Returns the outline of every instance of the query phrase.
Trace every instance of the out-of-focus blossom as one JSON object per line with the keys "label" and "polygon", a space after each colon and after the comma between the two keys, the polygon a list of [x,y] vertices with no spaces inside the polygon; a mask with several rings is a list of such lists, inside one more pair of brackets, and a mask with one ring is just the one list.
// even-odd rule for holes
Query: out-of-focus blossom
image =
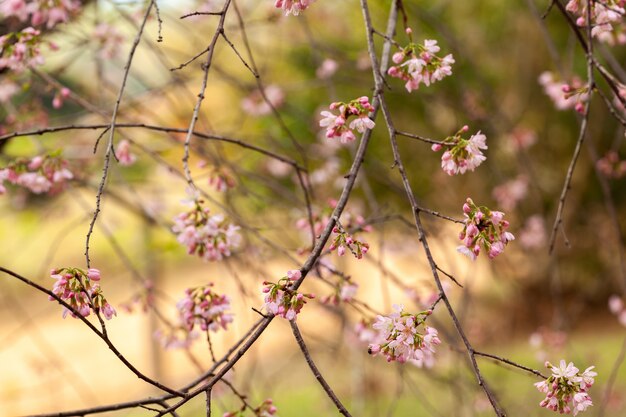
{"label": "out-of-focus blossom", "polygon": [[539,83],[543,86],[545,94],[549,96],[558,110],[562,110],[575,109],[578,113],[583,113],[584,109],[584,103],[588,101],[589,96],[588,87],[584,85],[577,77],[574,77],[570,83],[565,83],[556,79],[552,72],[546,71],[541,74],[539,78]]}
{"label": "out-of-focus blossom", "polygon": [[494,188],[492,194],[494,198],[497,202],[499,207],[507,211],[513,210],[517,205],[521,201],[526,197],[528,189],[528,180],[525,176],[521,175],[514,179],[506,182]]}
{"label": "out-of-focus blossom", "polygon": [[295,16],[299,15],[299,13],[309,7],[315,0],[275,0],[275,7],[283,10],[287,16],[291,14]]}
{"label": "out-of-focus blossom", "polygon": [[626,173],[626,160],[621,160],[617,152],[613,151],[609,151],[605,156],[599,159],[596,163],[596,167],[602,174],[608,178],[617,179],[622,178]]}
{"label": "out-of-focus blossom", "polygon": [[68,162],[61,157],[59,153],[52,153],[47,155],[37,156],[31,159],[20,158],[13,162],[3,169],[0,169],[0,195],[7,191],[3,183],[6,182],[26,188],[31,192],[37,194],[47,193],[52,195],[59,192],[65,188],[67,181],[73,178],[73,174],[68,168]]}
{"label": "out-of-focus blossom", "polygon": [[317,68],[316,73],[317,78],[324,80],[332,77],[336,72],[339,66],[335,60],[331,59],[325,59],[319,67]]}
{"label": "out-of-focus blossom", "polygon": [[270,114],[272,112],[272,108],[277,109],[281,107],[285,99],[285,95],[282,89],[278,86],[272,84],[265,87],[263,91],[265,96],[265,99],[258,88],[241,101],[241,106],[244,112],[252,116],[262,116]]}
{"label": "out-of-focus blossom", "polygon": [[544,218],[540,215],[533,215],[527,219],[518,235],[520,243],[524,248],[531,249],[536,249],[541,247],[545,244],[547,237]]}
{"label": "out-of-focus blossom", "polygon": [[106,23],[100,23],[94,28],[93,37],[97,47],[99,57],[104,60],[111,60],[115,58],[119,55],[122,44],[123,45],[125,38],[114,26]]}

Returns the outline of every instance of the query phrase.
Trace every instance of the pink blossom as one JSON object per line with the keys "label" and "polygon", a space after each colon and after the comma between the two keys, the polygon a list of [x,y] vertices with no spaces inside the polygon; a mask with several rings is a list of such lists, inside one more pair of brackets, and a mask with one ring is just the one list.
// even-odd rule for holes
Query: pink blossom
{"label": "pink blossom", "polygon": [[[61,268],[52,270],[50,276],[56,280],[52,288],[52,292],[72,307],[73,310],[64,309],[63,314],[64,319],[68,313],[76,319],[79,315],[86,317],[90,315],[91,311],[97,312],[102,312],[106,319],[109,320],[116,315],[116,311],[108,302],[104,296],[98,281],[100,281],[100,271],[92,268],[87,271],[77,268]],[[54,297],[49,297],[49,300],[54,301]]]}
{"label": "pink blossom", "polygon": [[276,283],[264,281],[265,288],[261,291],[266,294],[264,299],[265,303],[265,308],[270,314],[282,317],[288,320],[292,321],[296,320],[296,317],[306,302],[306,298],[310,299],[314,298],[314,294],[305,294],[299,293],[291,288],[292,284],[301,277],[301,270],[291,270]]}
{"label": "pink blossom", "polygon": [[299,15],[300,12],[305,10],[314,0],[275,0],[275,7],[283,10],[286,16],[291,14],[295,16]]}
{"label": "pink blossom", "polygon": [[488,256],[492,259],[502,253],[509,242],[515,239],[514,235],[507,231],[509,224],[504,218],[505,214],[499,211],[492,211],[484,206],[477,206],[469,197],[463,206],[464,216],[464,227],[459,236],[463,243],[456,250],[470,258],[470,259],[475,260],[483,248],[487,252]]}
{"label": "pink blossom", "polygon": [[521,201],[526,197],[528,189],[528,180],[525,176],[521,175],[514,179],[506,182],[494,188],[492,194],[499,206],[508,211],[513,210],[517,205]]}
{"label": "pink blossom", "polygon": [[[330,111],[322,111],[321,114],[324,117],[320,120],[319,125],[326,128],[325,136],[329,139],[335,138],[339,138],[342,143],[348,143],[354,141],[356,138],[353,131],[356,129],[359,133],[363,133],[368,129],[373,129],[375,124],[367,115],[374,110],[367,97],[361,97],[347,103],[341,102],[337,102],[333,103],[329,106],[329,110],[339,109],[339,114],[335,114]],[[353,116],[357,117],[347,124],[347,121]]]}
{"label": "pink blossom", "polygon": [[124,36],[112,25],[105,23],[100,23],[95,28],[92,35],[92,39],[95,41],[98,52],[98,56],[102,59],[107,60],[111,60],[117,57],[124,42]]}
{"label": "pink blossom", "polygon": [[626,39],[624,33],[623,17],[625,12],[624,7],[624,2],[620,0],[598,0],[591,2],[591,11],[588,13],[589,2],[581,0],[571,0],[566,4],[566,9],[577,17],[576,24],[582,27],[586,27],[587,15],[589,14],[591,18],[591,34],[602,42],[612,45],[616,43],[626,43]]}
{"label": "pink blossom", "polygon": [[331,78],[337,70],[339,66],[336,60],[330,59],[325,59],[320,66],[316,71],[316,75],[319,79],[323,80]]}
{"label": "pink blossom", "polygon": [[535,249],[539,248],[545,244],[547,237],[545,226],[545,221],[541,215],[533,215],[526,220],[522,229],[519,234],[519,239],[520,243],[524,248],[531,249]]}
{"label": "pink blossom", "polygon": [[615,179],[623,178],[626,174],[626,160],[621,160],[617,152],[613,151],[609,151],[605,156],[599,159],[596,163],[596,167],[602,174],[608,178]]}
{"label": "pink blossom", "polygon": [[423,45],[412,43],[393,55],[392,60],[398,66],[391,66],[387,72],[391,76],[406,81],[405,87],[408,92],[418,89],[420,84],[428,86],[432,83],[452,74],[451,65],[455,63],[453,56],[449,54],[442,58],[436,55],[440,50],[436,40],[425,40]]}
{"label": "pink blossom", "polygon": [[115,150],[115,154],[120,164],[124,166],[129,166],[135,163],[137,158],[134,154],[131,153],[130,148],[130,141],[124,139],[124,140],[120,141],[117,146]]}
{"label": "pink blossom", "polygon": [[463,174],[468,171],[472,171],[483,162],[486,158],[481,150],[488,148],[486,144],[486,137],[480,131],[473,135],[468,139],[464,139],[461,134],[467,132],[469,127],[465,126],[454,135],[447,138],[440,144],[435,144],[430,148],[434,151],[438,151],[444,148],[446,149],[443,154],[441,160],[441,168],[449,175]]}
{"label": "pink blossom", "polygon": [[612,313],[616,315],[620,313],[624,308],[624,304],[621,297],[616,295],[613,295],[609,297],[608,305],[611,312]]}
{"label": "pink blossom", "polygon": [[262,95],[260,90],[255,90],[241,101],[241,107],[244,112],[252,116],[262,116],[270,114],[272,112],[272,108],[276,109],[282,106],[285,99],[285,95],[282,89],[279,86],[271,84],[264,88]]}
{"label": "pink blossom", "polygon": [[0,69],[4,68],[8,68],[16,72],[23,72],[27,67],[42,65],[45,59],[41,56],[40,47],[40,31],[30,27],[28,27],[19,32],[12,32],[0,37],[0,47],[2,50],[2,54],[0,57]]}
{"label": "pink blossom", "polygon": [[420,367],[424,366],[431,367],[434,363],[435,346],[441,343],[436,329],[425,325],[425,320],[433,312],[429,310],[415,314],[411,314],[404,311],[402,305],[394,305],[394,312],[386,316],[378,315],[376,321],[371,327],[378,331],[377,342],[369,345],[369,353],[375,355],[384,353],[388,362],[396,361],[400,363],[411,362]]}
{"label": "pink blossom", "polygon": [[555,366],[546,361],[546,367],[552,371],[552,375],[546,380],[534,384],[537,389],[547,396],[540,402],[540,406],[562,414],[568,414],[573,411],[576,416],[578,412],[585,411],[588,407],[593,405],[591,398],[587,391],[593,385],[596,372],[592,371],[593,366],[588,368],[582,373],[571,363],[561,360],[559,366]]}
{"label": "pink blossom", "polygon": [[539,78],[539,83],[543,86],[545,94],[550,97],[558,110],[565,110],[574,108],[580,113],[584,108],[583,103],[587,101],[589,97],[588,89],[577,77],[573,78],[570,84],[565,84],[561,81],[557,80],[551,72],[546,71],[541,74]]}
{"label": "pink blossom", "polygon": [[174,218],[174,225],[171,230],[177,234],[177,240],[182,244],[186,246],[189,254],[196,254],[206,261],[218,261],[231,255],[231,250],[238,247],[241,241],[239,231],[239,227],[227,222],[221,214],[210,216],[209,209],[202,207],[203,201],[196,198],[193,202],[194,206],[191,211],[181,213]]}

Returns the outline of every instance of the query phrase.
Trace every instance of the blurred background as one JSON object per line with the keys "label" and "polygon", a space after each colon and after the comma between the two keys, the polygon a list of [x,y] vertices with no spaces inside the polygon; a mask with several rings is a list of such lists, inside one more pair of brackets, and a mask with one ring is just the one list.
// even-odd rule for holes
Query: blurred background
{"label": "blurred background", "polygon": [[[460,220],[465,199],[505,212],[516,238],[497,259],[472,261],[456,252],[460,225],[426,214],[423,219],[438,266],[461,282],[463,289],[446,279],[447,290],[475,349],[504,357],[545,373],[544,361],[571,360],[582,370],[594,364],[599,375],[591,392],[595,405],[587,415],[623,416],[626,411],[626,370],[620,366],[626,349],[625,329],[607,307],[609,297],[626,293],[623,238],[625,225],[624,130],[597,95],[593,98],[588,135],[576,168],[553,255],[548,255],[548,243],[566,173],[579,134],[580,116],[572,109],[558,110],[538,79],[548,70],[557,84],[586,79],[584,55],[562,16],[545,1],[403,1],[407,21],[416,42],[437,38],[443,54],[454,54],[453,76],[409,94],[399,79],[388,78],[385,92],[397,129],[437,140],[451,136],[464,125],[487,136],[487,160],[472,173],[451,177],[440,170],[440,156],[428,144],[405,137],[398,137],[408,175],[420,205]],[[306,216],[306,202],[292,166],[232,143],[194,137],[189,167],[212,213],[223,213],[242,228],[243,243],[223,262],[205,262],[188,254],[171,231],[174,215],[188,209],[180,200],[188,199],[182,165],[184,133],[118,127],[115,141],[127,140],[137,161],[129,167],[113,163],[91,245],[91,263],[102,271],[102,288],[118,315],[107,324],[112,342],[144,373],[173,387],[184,385],[213,363],[202,335],[187,349],[165,349],[162,340],[176,321],[176,304],[187,288],[213,283],[217,292],[230,295],[235,319],[229,329],[211,336],[218,359],[260,317],[262,281],[275,281],[304,262],[312,240],[299,225]],[[380,116],[343,223],[361,216],[370,227],[357,235],[372,248],[361,260],[329,253],[302,288],[317,295],[297,317],[305,339],[324,375],[353,415],[478,416],[494,414],[466,362],[466,352],[441,304],[430,319],[442,338],[435,367],[422,369],[369,356],[356,328],[361,321],[391,312],[393,303],[417,312],[429,305],[436,290],[393,159],[384,122]],[[357,145],[337,145],[324,137],[318,116],[330,103],[372,94],[373,82],[359,2],[318,0],[299,16],[283,17],[270,0],[237,1],[226,16],[225,33],[247,64],[258,70],[258,81],[224,40],[218,41],[196,130],[268,149],[307,167],[313,212],[322,220],[338,197]],[[56,412],[137,399],[160,393],[138,379],[78,320],[62,317],[62,306],[5,274],[0,284],[0,414],[9,416]],[[55,126],[108,124],[124,72],[124,64],[146,7],[145,2],[88,1],[65,23],[43,32],[45,65],[21,73],[3,72],[0,86],[17,85],[11,95],[0,94],[0,136]],[[85,265],[85,240],[103,167],[104,142],[92,153],[103,129],[67,130],[0,140],[0,168],[15,159],[61,150],[75,177],[59,194],[41,196],[10,185],[0,199],[0,265],[51,289],[50,268]],[[161,24],[153,13],[135,56],[117,121],[187,130],[201,84],[203,57],[179,68],[208,46],[220,17],[188,13],[220,11],[224,1],[159,2]],[[318,416],[336,412],[307,368],[287,323],[277,319],[227,378],[256,406],[271,396],[281,415]],[[483,358],[479,362],[487,380],[510,415],[549,416],[551,412],[537,406],[543,397],[535,388],[536,377]],[[597,44],[596,56],[619,77],[623,76],[624,46]],[[214,392],[216,416],[242,406],[227,386],[219,383]],[[380,33],[385,32],[389,2],[370,1],[373,24]],[[347,278],[359,288],[352,303],[332,303]],[[205,410],[200,397],[181,408],[180,416],[200,416]],[[148,410],[134,409],[105,415],[125,416],[152,415]],[[2,29],[14,30],[24,23],[4,16]],[[395,39],[401,45],[408,43],[400,22]],[[261,87],[274,109],[262,99]],[[600,79],[597,87],[609,91]]]}

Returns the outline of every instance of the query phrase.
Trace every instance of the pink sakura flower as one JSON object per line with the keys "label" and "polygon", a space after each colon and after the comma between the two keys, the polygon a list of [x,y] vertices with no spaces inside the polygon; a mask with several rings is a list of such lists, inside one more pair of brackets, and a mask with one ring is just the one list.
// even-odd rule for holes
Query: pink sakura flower
{"label": "pink sakura flower", "polygon": [[220,329],[226,330],[229,323],[233,322],[233,315],[227,312],[231,308],[229,296],[224,295],[220,295],[211,290],[212,285],[211,283],[205,286],[185,290],[185,297],[177,303],[181,325],[190,333],[196,324],[204,331],[210,330],[216,332]]}
{"label": "pink sakura flower", "polygon": [[62,190],[65,186],[68,180],[73,179],[73,174],[67,168],[68,163],[57,154],[53,153],[45,156],[37,156],[30,160],[26,159],[18,159],[0,171],[0,186],[2,186],[2,190],[6,191],[3,184],[4,181],[26,188],[31,192],[37,194],[47,193],[54,194]]}
{"label": "pink sakura flower", "polygon": [[11,32],[0,37],[0,50],[2,50],[2,55],[0,58],[0,69],[7,68],[17,72],[21,72],[31,66],[43,65],[44,59],[40,51],[40,31],[28,26],[20,32]]}
{"label": "pink sakura flower", "polygon": [[12,97],[20,91],[20,89],[18,85],[12,82],[7,80],[2,80],[4,81],[0,81],[0,103],[8,103]]}
{"label": "pink sakura flower", "polygon": [[325,80],[330,78],[334,75],[337,70],[339,66],[336,60],[330,59],[325,59],[320,66],[316,71],[316,76],[318,79]]}
{"label": "pink sakura flower", "polygon": [[526,220],[522,229],[519,234],[519,241],[522,246],[527,249],[536,249],[545,244],[547,237],[545,227],[545,221],[541,215],[533,215]]}
{"label": "pink sakura flower", "polygon": [[278,86],[272,84],[265,87],[263,91],[265,96],[265,99],[258,88],[241,101],[241,107],[245,113],[255,117],[267,115],[272,112],[272,107],[276,109],[282,106],[285,100],[285,95],[282,89]]}
{"label": "pink sakura flower", "polygon": [[120,141],[117,146],[115,150],[115,154],[120,164],[124,166],[129,166],[135,163],[137,158],[136,155],[132,154],[130,150],[130,141],[124,139],[124,140]]}
{"label": "pink sakura flower", "polygon": [[218,192],[224,192],[230,188],[234,188],[236,184],[234,178],[223,168],[214,168],[209,177],[208,183]]}
{"label": "pink sakura flower", "polygon": [[275,7],[284,10],[286,17],[290,14],[297,16],[300,12],[305,10],[314,0],[275,0]]}
{"label": "pink sakura flower", "polygon": [[493,189],[492,195],[497,202],[499,206],[508,211],[513,210],[517,205],[521,201],[526,197],[528,189],[528,180],[525,176],[521,175],[516,178],[508,181],[498,186]]}
{"label": "pink sakura flower", "polygon": [[[374,110],[367,97],[363,96],[348,103],[340,102],[334,102],[329,107],[329,111],[322,111],[321,114],[324,117],[320,120],[319,125],[326,128],[325,134],[328,139],[339,138],[342,144],[348,143],[354,141],[356,137],[353,131],[355,130],[360,133],[364,132],[368,129],[373,129],[375,124],[367,115]],[[346,121],[353,116],[356,116],[348,125]],[[330,111],[339,109],[339,114],[335,114]]]}
{"label": "pink sakura flower", "polygon": [[182,244],[186,246],[189,254],[196,254],[205,261],[218,261],[231,255],[231,250],[239,246],[241,239],[239,232],[239,227],[227,222],[221,214],[209,216],[209,209],[202,207],[203,201],[199,199],[193,199],[194,208],[190,211],[181,213],[174,218],[173,232],[177,234],[177,240]]}
{"label": "pink sakura flower", "polygon": [[596,167],[602,174],[608,178],[617,179],[622,178],[626,173],[626,160],[621,160],[617,152],[613,151],[609,151],[605,156],[599,159],[596,163]]}
{"label": "pink sakura flower", "polygon": [[387,72],[391,76],[406,81],[405,86],[408,92],[418,89],[420,84],[428,86],[432,83],[443,79],[443,78],[452,74],[451,65],[455,63],[453,56],[449,54],[442,58],[436,55],[440,50],[436,40],[425,40],[423,45],[412,43],[393,55],[392,60],[398,66],[391,66]]}
{"label": "pink sakura flower", "polygon": [[475,261],[482,248],[487,251],[489,258],[493,259],[504,251],[506,245],[511,241],[515,239],[514,235],[507,231],[509,225],[508,221],[503,220],[504,212],[492,211],[484,206],[476,206],[469,197],[463,207],[465,225],[459,236],[463,243],[456,250]]}
{"label": "pink sakura flower", "polygon": [[534,384],[537,389],[546,395],[545,399],[540,402],[540,406],[562,414],[570,414],[573,410],[573,416],[593,405],[591,398],[587,391],[595,382],[594,377],[598,374],[592,370],[593,366],[588,368],[582,373],[575,367],[573,363],[567,363],[561,359],[559,366],[555,366],[546,361],[546,367],[552,371],[552,375],[548,379]]}
{"label": "pink sakura flower", "polygon": [[[77,268],[60,268],[51,271],[51,278],[56,280],[52,288],[52,292],[71,306],[73,311],[64,308],[63,317],[65,318],[68,312],[75,319],[79,315],[86,317],[90,315],[91,311],[100,312],[109,320],[116,315],[116,311],[108,302],[104,296],[99,284],[100,278],[100,270],[92,268],[87,271]],[[53,301],[56,300],[50,296],[48,300]]]}
{"label": "pink sakura flower", "polygon": [[0,14],[4,15],[4,17],[15,17],[23,22],[27,20],[31,9],[25,0],[6,0],[0,3]]}
{"label": "pink sakura flower", "polygon": [[329,247],[330,252],[336,249],[339,256],[343,256],[348,249],[357,259],[361,259],[369,250],[369,244],[365,242],[357,240],[352,236],[339,227],[334,226],[333,231],[336,235]]}
{"label": "pink sakura flower", "polygon": [[486,144],[486,136],[479,131],[468,139],[464,139],[461,135],[469,130],[468,126],[463,126],[455,135],[448,137],[440,144],[439,143],[432,145],[431,149],[436,152],[446,148],[442,156],[441,168],[449,175],[463,174],[468,171],[472,171],[482,163],[486,158],[481,150],[488,148]]}
{"label": "pink sakura flower", "polygon": [[58,109],[62,107],[63,105],[64,99],[65,99],[70,96],[71,92],[68,88],[63,87],[58,91],[57,92],[53,98],[52,104],[53,108]]}
{"label": "pink sakura flower", "polygon": [[291,289],[292,284],[301,278],[301,270],[289,270],[287,274],[276,283],[264,281],[263,293],[265,293],[265,308],[267,312],[273,315],[279,316],[291,321],[295,321],[298,314],[306,302],[306,298],[310,299],[314,298],[314,294],[303,294]]}
{"label": "pink sakura flower", "polygon": [[95,28],[92,35],[92,39],[95,41],[99,57],[104,60],[112,60],[118,56],[125,39],[123,35],[113,26],[106,23],[100,23]]}
{"label": "pink sakura flower", "polygon": [[545,94],[550,97],[558,110],[565,110],[573,108],[581,114],[584,110],[584,104],[589,98],[588,88],[577,78],[573,78],[570,84],[564,83],[555,79],[554,75],[550,72],[546,71],[539,76],[539,83],[543,86]]}
{"label": "pink sakura flower", "polygon": [[354,298],[358,290],[358,284],[352,282],[346,279],[337,286],[334,293],[321,299],[321,303],[328,304],[339,305],[340,302],[351,302]]}
{"label": "pink sakura flower", "polygon": [[[591,32],[592,36],[603,42],[613,45],[617,43],[622,44],[626,43],[626,36],[624,32],[623,17],[625,12],[624,7],[624,2],[621,0],[597,0],[592,2],[590,11],[592,28]],[[587,18],[587,8],[590,2],[581,0],[571,0],[566,4],[566,9],[577,17],[576,24],[581,27],[585,27]]]}
{"label": "pink sakura flower", "polygon": [[415,314],[404,312],[402,305],[394,305],[395,312],[385,316],[378,315],[376,321],[371,327],[380,333],[379,338],[380,342],[369,345],[368,352],[373,355],[382,354],[386,356],[388,362],[395,361],[402,363],[411,362],[420,367],[424,366],[429,367],[433,366],[434,360],[435,347],[441,343],[436,329],[425,325],[425,320],[433,312],[429,310]]}
{"label": "pink sakura flower", "polygon": [[622,298],[616,295],[612,295],[609,299],[609,309],[612,313],[618,317],[620,324],[626,327],[626,309],[624,308],[624,304]]}

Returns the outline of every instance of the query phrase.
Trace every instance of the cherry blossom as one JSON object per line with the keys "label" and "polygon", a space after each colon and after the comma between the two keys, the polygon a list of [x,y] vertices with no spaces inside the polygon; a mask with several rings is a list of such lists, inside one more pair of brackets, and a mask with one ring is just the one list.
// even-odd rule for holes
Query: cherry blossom
{"label": "cherry blossom", "polygon": [[286,17],[290,14],[297,16],[300,12],[305,10],[314,0],[275,0],[275,7],[284,10]]}
{"label": "cherry blossom", "polygon": [[12,32],[0,37],[0,69],[7,68],[17,72],[21,72],[31,66],[43,65],[44,59],[40,51],[40,31],[31,27],[28,27],[19,32]]}
{"label": "cherry blossom", "polygon": [[300,279],[302,275],[300,270],[289,270],[287,274],[276,283],[268,281],[263,282],[264,287],[262,292],[266,294],[265,299],[265,308],[268,313],[284,318],[291,321],[295,321],[298,314],[306,302],[306,298],[310,299],[314,298],[314,294],[305,294],[299,293],[291,288],[292,284],[296,281]]}
{"label": "cherry blossom", "polygon": [[596,163],[596,167],[602,174],[608,178],[617,179],[622,178],[626,173],[626,160],[621,160],[617,152],[613,151],[609,151],[605,156],[599,159]]}
{"label": "cherry blossom", "polygon": [[441,161],[441,166],[444,172],[451,176],[458,174],[463,174],[468,171],[474,171],[486,158],[481,150],[488,148],[486,144],[486,136],[479,131],[468,139],[464,139],[461,135],[469,130],[469,126],[463,126],[455,135],[447,137],[443,142],[432,145],[431,149],[436,152],[445,148]]}
{"label": "cherry blossom", "polygon": [[418,89],[421,83],[427,86],[452,74],[451,65],[455,63],[453,56],[449,54],[442,58],[437,55],[440,50],[436,40],[430,40],[426,39],[423,45],[411,43],[392,56],[393,61],[398,66],[391,66],[387,72],[391,76],[406,81],[405,86],[408,92]]}
{"label": "cherry blossom", "polygon": [[539,83],[543,86],[545,94],[549,96],[558,110],[563,110],[574,109],[581,114],[584,110],[584,103],[588,100],[589,96],[588,88],[582,83],[579,78],[574,77],[570,83],[565,83],[556,79],[552,72],[546,71],[541,74],[539,78]]}
{"label": "cherry blossom", "polygon": [[544,245],[547,239],[547,235],[545,225],[545,221],[541,215],[533,215],[526,220],[522,229],[519,234],[519,239],[520,243],[524,248],[531,249],[537,249]]}
{"label": "cherry blossom", "polygon": [[385,355],[388,362],[395,361],[402,363],[411,362],[420,367],[424,366],[431,367],[434,363],[435,347],[441,343],[436,329],[425,325],[425,320],[433,311],[427,310],[414,315],[404,311],[402,305],[394,305],[394,312],[386,316],[378,315],[376,321],[371,327],[379,332],[380,342],[370,344],[368,352],[374,355],[381,354]]}
{"label": "cherry blossom", "polygon": [[551,370],[552,374],[548,379],[534,384],[539,391],[546,394],[546,398],[540,402],[540,406],[562,414],[566,414],[573,413],[574,416],[592,406],[592,401],[587,391],[595,382],[594,377],[598,374],[592,370],[595,367],[590,367],[581,373],[572,362],[568,363],[562,359],[557,367],[548,362],[544,365]]}
{"label": "cherry blossom", "polygon": [[516,178],[508,181],[494,188],[492,192],[492,195],[497,202],[499,206],[508,211],[513,210],[517,205],[521,201],[526,197],[528,190],[528,180],[526,176],[521,175]]}
{"label": "cherry blossom", "polygon": [[120,164],[120,165],[127,166],[133,165],[136,161],[137,157],[130,152],[130,142],[125,139],[120,141],[115,149],[115,154]]}
{"label": "cherry blossom", "polygon": [[489,258],[493,259],[504,251],[506,245],[515,238],[513,234],[507,231],[509,226],[509,222],[503,219],[505,213],[498,211],[491,211],[488,207],[475,205],[472,199],[468,198],[463,206],[464,218],[465,216],[464,225],[459,237],[464,243],[456,249],[461,253],[475,260],[483,248],[488,254]]}
{"label": "cherry blossom", "polygon": [[335,73],[339,66],[336,60],[330,59],[325,59],[320,66],[316,71],[316,78],[323,80],[331,78]]}
{"label": "cherry blossom", "polygon": [[569,0],[566,6],[566,10],[577,16],[576,24],[581,27],[585,27],[587,19],[587,7],[591,3],[590,18],[591,16],[591,34],[599,40],[610,45],[626,43],[626,34],[623,19],[625,13],[623,0],[595,0],[591,2],[589,0]]}
{"label": "cherry blossom", "polygon": [[341,228],[336,226],[333,229],[333,233],[336,235],[333,239],[328,249],[333,252],[336,248],[338,256],[343,256],[348,249],[357,259],[361,259],[369,250],[369,244],[363,241],[358,240]]}
{"label": "cherry blossom", "polygon": [[[329,111],[322,111],[321,114],[324,117],[320,120],[319,125],[326,128],[325,134],[328,139],[339,138],[342,143],[350,143],[356,139],[354,130],[360,133],[364,132],[368,129],[373,129],[375,124],[367,115],[374,110],[373,106],[369,103],[369,98],[364,96],[346,103],[342,102],[334,102],[329,107]],[[330,112],[337,109],[339,114]],[[356,116],[348,123],[348,121],[352,116]]]}
{"label": "cherry blossom", "polygon": [[272,107],[275,109],[281,107],[285,100],[285,95],[282,89],[278,85],[271,84],[263,89],[263,95],[258,89],[253,91],[253,92],[241,101],[241,107],[243,111],[252,116],[262,116],[270,114],[272,111]]}
{"label": "cherry blossom", "polygon": [[73,174],[68,168],[68,162],[62,158],[58,152],[46,155],[38,156],[31,159],[19,158],[5,168],[0,170],[0,195],[6,192],[3,182],[6,181],[10,183],[27,189],[31,192],[37,194],[47,193],[54,194],[63,190],[68,180],[73,179]]}
{"label": "cherry blossom", "polygon": [[211,288],[214,284],[210,283],[200,287],[187,289],[185,292],[185,297],[176,304],[179,311],[180,321],[187,331],[191,332],[197,324],[203,332],[209,330],[215,332],[221,329],[226,330],[229,323],[233,322],[233,315],[226,312],[231,308],[229,296],[224,295],[220,295],[214,292]]}
{"label": "cherry blossom", "polygon": [[100,23],[94,29],[92,38],[96,43],[98,50],[98,56],[102,59],[107,60],[111,60],[118,56],[120,51],[120,47],[122,46],[125,39],[123,35],[112,25],[105,23]]}
{"label": "cherry blossom", "polygon": [[[91,268],[86,271],[78,268],[59,268],[51,271],[51,278],[56,280],[52,288],[52,292],[71,306],[74,310],[72,311],[64,307],[63,315],[64,319],[68,313],[76,319],[79,315],[85,317],[89,316],[92,310],[96,313],[101,312],[108,321],[117,314],[115,310],[107,301],[102,292],[99,282],[101,278],[99,269]],[[48,300],[53,301],[56,299],[50,296]]]}
{"label": "cherry blossom", "polygon": [[177,234],[177,240],[181,243],[186,246],[189,254],[196,254],[205,261],[218,261],[231,255],[231,250],[238,247],[241,241],[239,231],[239,227],[229,223],[222,214],[209,215],[209,209],[202,207],[203,201],[197,198],[192,201],[193,206],[192,210],[178,214],[174,219],[173,232]]}
{"label": "cherry blossom", "polygon": [[621,297],[616,295],[612,295],[609,299],[608,303],[609,309],[614,315],[616,315],[621,325],[626,326],[626,310],[624,307],[624,303]]}
{"label": "cherry blossom", "polygon": [[60,23],[68,21],[71,15],[79,11],[81,7],[80,1],[72,0],[4,0],[0,5],[0,13],[7,17],[13,16],[23,22],[27,21],[30,15],[30,23],[34,26],[46,25],[47,28],[51,28]]}

